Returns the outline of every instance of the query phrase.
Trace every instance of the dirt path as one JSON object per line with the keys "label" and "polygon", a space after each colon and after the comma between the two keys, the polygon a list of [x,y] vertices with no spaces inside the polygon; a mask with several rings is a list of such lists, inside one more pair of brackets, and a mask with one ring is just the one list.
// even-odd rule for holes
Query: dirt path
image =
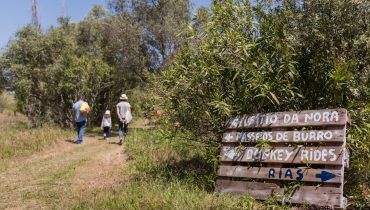
{"label": "dirt path", "polygon": [[109,143],[94,136],[86,137],[84,144],[80,145],[73,144],[67,141],[60,141],[57,146],[42,152],[33,155],[27,159],[23,158],[11,159],[6,166],[1,167],[0,176],[0,209],[64,209],[71,207],[77,203],[92,199],[101,192],[112,190],[124,181],[123,171],[125,166],[124,146],[119,146],[113,142],[115,138],[109,141]]}

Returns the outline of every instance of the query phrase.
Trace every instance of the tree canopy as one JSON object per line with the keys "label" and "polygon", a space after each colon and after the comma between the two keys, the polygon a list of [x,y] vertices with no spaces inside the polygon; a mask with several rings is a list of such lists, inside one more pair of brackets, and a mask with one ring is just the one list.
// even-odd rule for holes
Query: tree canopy
{"label": "tree canopy", "polygon": [[[94,6],[86,17],[78,23],[71,23],[69,17],[62,17],[58,19],[59,25],[43,31],[32,25],[25,26],[15,34],[15,39],[10,41],[7,48],[1,58],[1,69],[12,73],[18,108],[28,116],[34,126],[50,120],[58,124],[69,126],[72,121],[70,111],[73,102],[81,95],[85,95],[92,106],[91,123],[98,121],[102,112],[107,109],[113,109],[121,94],[146,84],[148,80],[148,73],[157,71],[169,58],[172,53],[181,45],[176,33],[183,25],[190,20],[189,0],[175,1],[109,1],[111,12],[105,10],[99,6]],[[139,111],[141,103],[134,103],[134,110]],[[2,76],[0,80],[7,79]]]}

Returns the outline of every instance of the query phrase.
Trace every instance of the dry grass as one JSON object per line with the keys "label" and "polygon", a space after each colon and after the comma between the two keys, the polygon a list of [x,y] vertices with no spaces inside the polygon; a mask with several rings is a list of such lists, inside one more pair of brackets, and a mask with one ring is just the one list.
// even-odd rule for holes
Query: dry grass
{"label": "dry grass", "polygon": [[[29,130],[26,118],[22,115],[14,116],[9,112],[5,112],[0,115],[1,126],[0,141],[0,180],[0,209],[6,208],[23,209],[263,209],[270,206],[261,204],[247,196],[238,198],[227,195],[215,195],[213,191],[214,173],[215,167],[214,163],[217,159],[209,159],[208,150],[200,144],[187,142],[183,140],[164,140],[156,129],[142,129],[139,124],[134,126],[141,129],[129,129],[128,144],[123,147],[113,144],[109,144],[90,132],[83,145],[76,145],[69,142],[74,137],[74,133],[51,126]],[[270,205],[276,209],[275,204]],[[111,143],[118,139],[114,138]],[[126,150],[125,154],[122,149]]]}
{"label": "dry grass", "polygon": [[70,144],[75,137],[75,133],[70,130],[64,130],[57,127],[49,125],[33,129],[29,128],[28,121],[26,117],[20,114],[14,115],[13,110],[5,109],[0,114],[0,209],[67,209],[80,203],[91,199],[96,200],[104,192],[108,192],[112,191],[124,181],[125,177],[121,174],[125,159],[122,148],[115,144],[109,144],[105,141],[101,141],[93,135],[88,134],[83,145]]}
{"label": "dry grass", "polygon": [[0,209],[6,208],[27,209],[68,209],[76,205],[92,200],[100,200],[103,193],[112,192],[126,180],[122,174],[126,157],[123,152],[121,147],[115,144],[110,144],[95,137],[86,137],[83,145],[72,144],[67,141],[58,141],[55,146],[25,157],[23,156],[6,159],[10,162],[7,167],[0,172],[0,205]]}
{"label": "dry grass", "polygon": [[273,209],[287,209],[290,207],[277,205],[276,201],[271,200],[263,204],[248,196],[240,197],[236,197],[226,194],[218,195],[214,194],[213,190],[215,174],[214,169],[213,160],[208,158],[206,146],[201,144],[178,139],[168,140],[164,140],[159,131],[154,129],[148,130],[138,129],[129,131],[128,143],[126,149],[126,154],[128,158],[127,166],[125,172],[129,179],[113,191],[102,192],[97,199],[91,199],[80,203],[73,209],[182,209]]}
{"label": "dry grass", "polygon": [[16,110],[16,104],[13,95],[6,92],[0,92],[0,113],[4,113],[2,112],[7,111],[14,113]]}
{"label": "dry grass", "polygon": [[0,115],[0,131],[0,159],[4,159],[31,154],[34,152],[39,152],[48,146],[55,145],[58,141],[65,140],[70,138],[74,135],[71,131],[63,130],[54,126],[46,126],[38,128],[32,129],[28,129],[28,123],[27,119],[23,116],[18,113],[16,117],[8,113],[10,112],[5,112]]}
{"label": "dry grass", "polygon": [[27,119],[24,115],[15,113],[15,103],[12,95],[3,92],[0,96],[0,143],[0,158],[2,160],[19,156],[23,156],[42,151],[43,149],[56,144],[58,141],[67,139],[72,137],[72,132],[60,129],[55,126],[46,126],[34,129],[29,129],[29,123]]}

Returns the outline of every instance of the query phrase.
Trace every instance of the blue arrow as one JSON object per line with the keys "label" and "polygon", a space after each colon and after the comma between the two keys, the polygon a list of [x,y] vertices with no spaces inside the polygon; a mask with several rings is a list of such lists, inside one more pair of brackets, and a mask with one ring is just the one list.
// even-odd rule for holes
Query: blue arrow
{"label": "blue arrow", "polygon": [[329,180],[335,177],[336,177],[336,175],[332,173],[326,171],[322,171],[320,175],[320,173],[315,175],[317,179],[318,178],[321,178],[321,182],[324,182]]}

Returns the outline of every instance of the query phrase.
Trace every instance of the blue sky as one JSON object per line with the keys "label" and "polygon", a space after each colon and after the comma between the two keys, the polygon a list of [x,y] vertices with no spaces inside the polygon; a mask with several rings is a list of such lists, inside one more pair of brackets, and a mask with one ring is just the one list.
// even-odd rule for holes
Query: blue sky
{"label": "blue sky", "polygon": [[[63,10],[63,0],[37,0],[41,24],[43,29],[47,28],[52,25],[56,25],[56,21],[59,16],[63,15],[63,11],[66,11],[67,15],[71,17],[71,21],[76,22],[83,19],[94,4],[99,4],[106,8],[107,2],[109,0],[65,0],[66,10]],[[25,25],[31,22],[31,17],[32,13],[31,6],[31,0],[0,0],[0,49],[4,48],[9,40],[13,37],[14,33]],[[211,0],[192,0],[195,8],[202,6],[210,7]]]}

